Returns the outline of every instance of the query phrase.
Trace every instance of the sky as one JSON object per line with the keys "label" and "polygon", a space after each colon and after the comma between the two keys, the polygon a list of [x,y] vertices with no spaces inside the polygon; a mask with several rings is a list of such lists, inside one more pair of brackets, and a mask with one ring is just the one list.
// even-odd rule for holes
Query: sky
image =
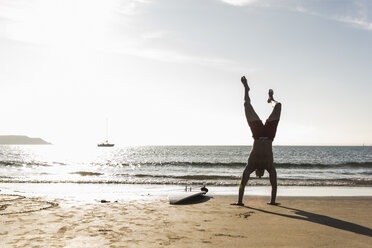
{"label": "sky", "polygon": [[239,77],[246,75],[251,89],[252,104],[263,121],[267,118],[273,108],[266,102],[268,89],[274,89],[274,97],[282,103],[282,115],[273,145],[372,145],[372,116],[370,96],[372,89],[372,1],[232,0],[0,0],[0,131],[0,135],[25,135],[42,138],[55,144],[82,143],[93,146],[106,139],[106,119],[108,119],[109,140],[119,145],[251,145],[253,140],[244,115],[243,101],[244,93]]}

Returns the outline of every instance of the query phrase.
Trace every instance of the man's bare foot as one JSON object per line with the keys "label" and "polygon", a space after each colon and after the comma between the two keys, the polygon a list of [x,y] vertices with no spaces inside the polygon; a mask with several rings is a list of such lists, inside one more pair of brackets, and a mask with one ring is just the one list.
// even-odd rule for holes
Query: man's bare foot
{"label": "man's bare foot", "polygon": [[269,94],[269,97],[267,101],[268,103],[272,103],[270,102],[274,100],[273,96],[273,92],[274,93],[272,89],[269,89],[268,96]]}
{"label": "man's bare foot", "polygon": [[244,75],[242,78],[241,76],[241,81],[245,88],[249,89],[248,90],[249,92],[250,89],[248,85],[247,80]]}
{"label": "man's bare foot", "polygon": [[274,202],[270,202],[266,204],[271,205],[278,206],[281,204],[279,203]]}

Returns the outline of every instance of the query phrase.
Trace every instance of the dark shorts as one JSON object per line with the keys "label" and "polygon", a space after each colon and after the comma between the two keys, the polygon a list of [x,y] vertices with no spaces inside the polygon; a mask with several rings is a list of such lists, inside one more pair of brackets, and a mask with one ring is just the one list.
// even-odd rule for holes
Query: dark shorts
{"label": "dark shorts", "polygon": [[258,121],[253,121],[248,123],[251,129],[252,133],[252,137],[256,140],[260,138],[261,137],[266,137],[271,140],[273,141],[276,134],[276,132],[279,120],[275,120],[271,121],[266,120],[265,125],[263,124],[261,120],[256,120]]}

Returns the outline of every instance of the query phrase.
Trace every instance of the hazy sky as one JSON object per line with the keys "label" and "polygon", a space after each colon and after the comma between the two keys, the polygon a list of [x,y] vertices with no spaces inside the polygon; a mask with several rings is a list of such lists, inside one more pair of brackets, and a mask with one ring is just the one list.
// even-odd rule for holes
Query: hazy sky
{"label": "hazy sky", "polygon": [[54,143],[88,143],[93,145],[105,139],[105,122],[109,118],[109,139],[119,145],[183,145],[247,145],[252,143],[251,133],[245,119],[243,105],[243,89],[239,78],[246,74],[251,88],[252,104],[264,121],[271,111],[271,105],[266,102],[268,89],[273,88],[277,99],[283,103],[282,115],[274,145],[372,145],[372,106],[370,97],[372,90],[372,1],[331,1],[185,0],[0,0],[0,68],[1,110],[0,134],[19,134],[43,138]]}

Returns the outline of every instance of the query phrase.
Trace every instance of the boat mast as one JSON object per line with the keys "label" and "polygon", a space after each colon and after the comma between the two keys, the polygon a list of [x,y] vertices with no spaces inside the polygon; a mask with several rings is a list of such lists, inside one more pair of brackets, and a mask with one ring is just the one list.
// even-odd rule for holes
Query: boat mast
{"label": "boat mast", "polygon": [[106,143],[108,143],[108,118],[106,118]]}

